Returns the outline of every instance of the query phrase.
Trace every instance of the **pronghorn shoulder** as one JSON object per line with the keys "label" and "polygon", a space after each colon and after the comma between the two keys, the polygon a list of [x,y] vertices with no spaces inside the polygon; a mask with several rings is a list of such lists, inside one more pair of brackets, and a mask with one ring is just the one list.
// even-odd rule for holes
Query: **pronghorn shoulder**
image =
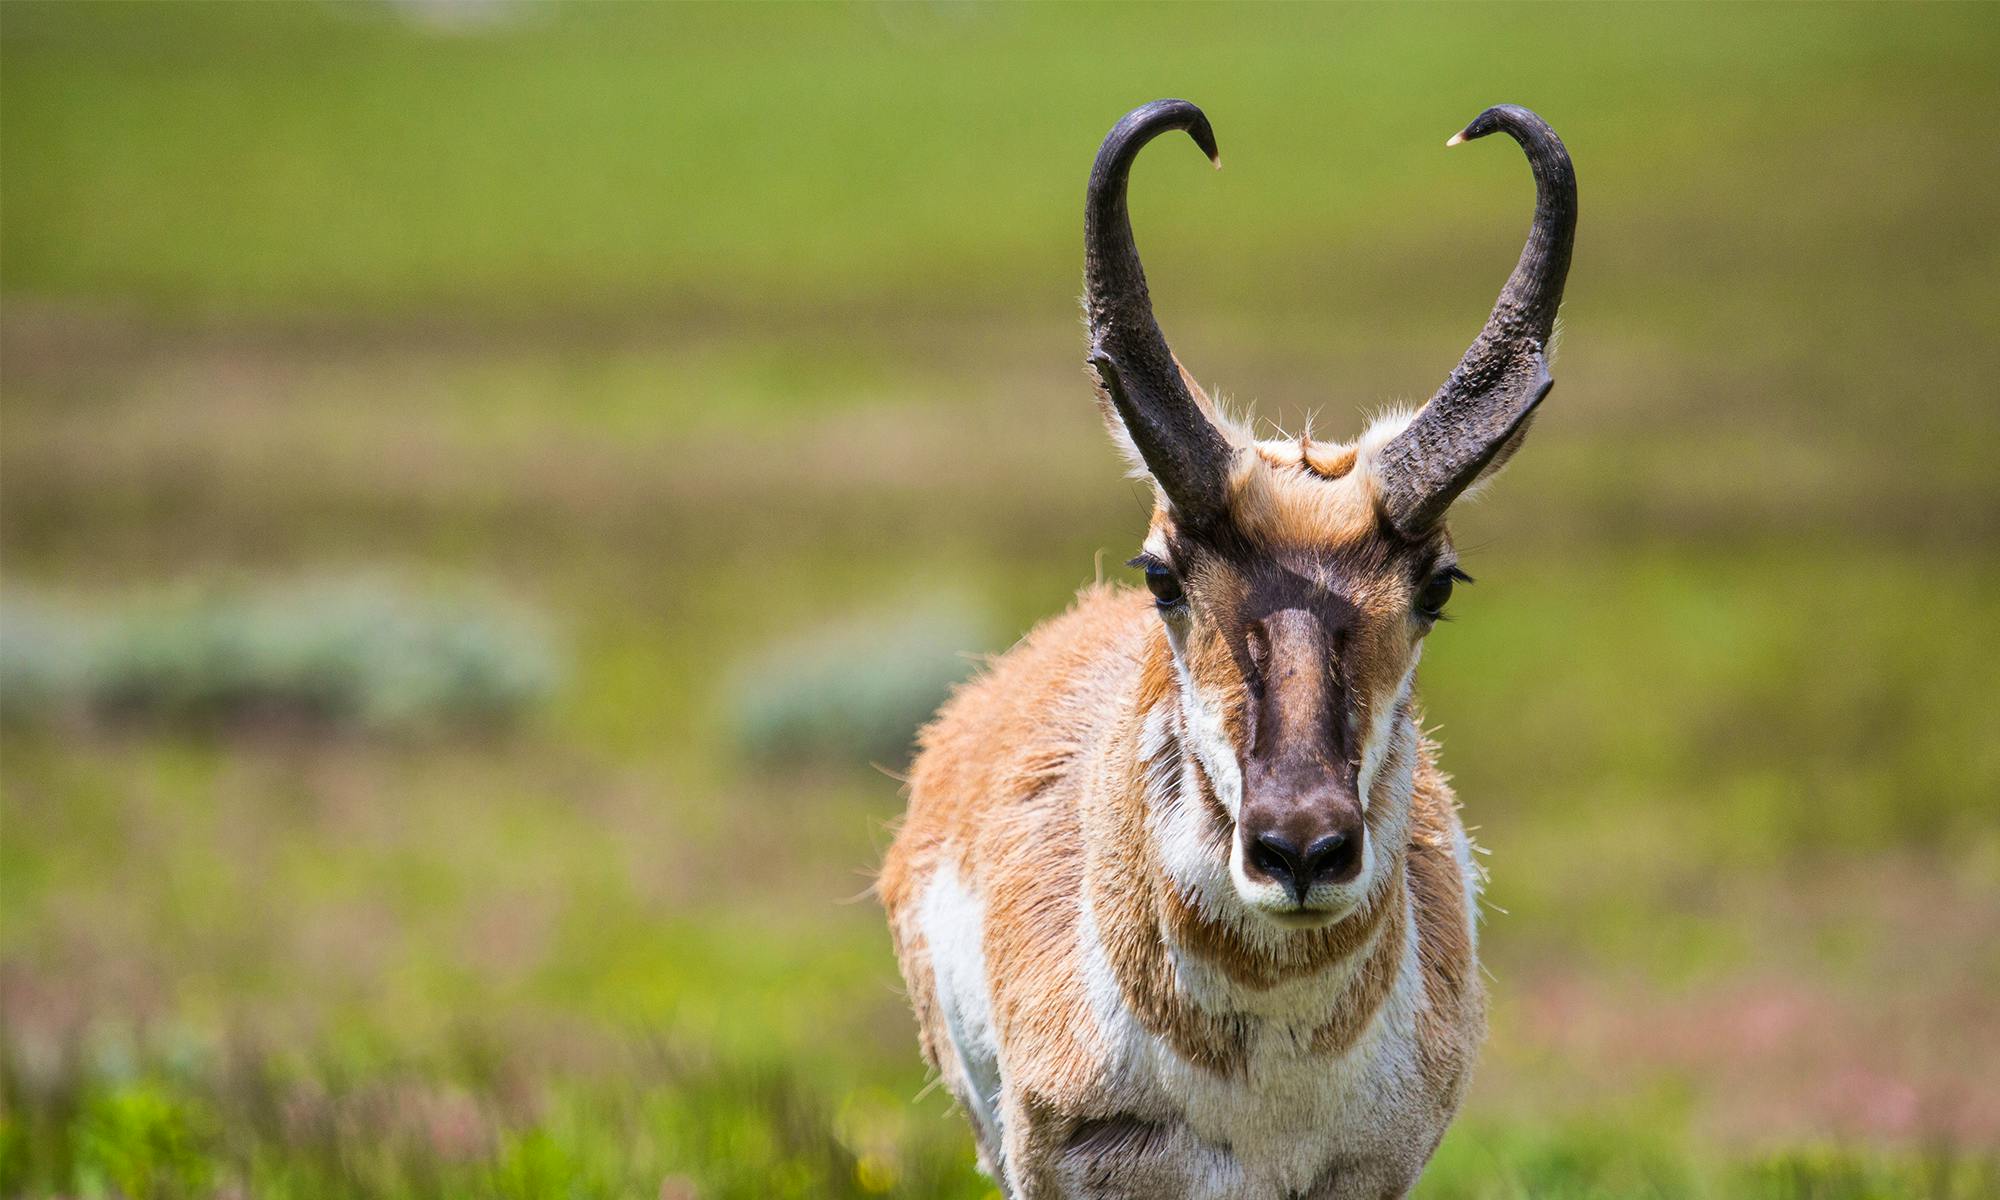
{"label": "pronghorn shoulder", "polygon": [[[884,897],[892,908],[976,911],[977,936],[958,928],[951,939],[959,952],[977,946],[978,970],[936,973],[931,964],[949,948],[926,946],[916,972],[936,1012],[977,1011],[986,1014],[995,1044],[1007,1046],[1009,1093],[1017,1103],[1068,1112],[1093,1092],[1101,1051],[1082,972],[1078,934],[1085,859],[1081,813],[1088,759],[1107,742],[1141,677],[1147,637],[1157,636],[1151,598],[1131,589],[1096,586],[1083,590],[1069,610],[1041,624],[961,689],[923,732],[911,777],[908,815],[883,871]],[[924,1034],[934,1062],[966,1060],[963,1075],[976,1078],[982,1060],[940,1016]],[[960,1096],[978,1117],[983,1096]]]}
{"label": "pronghorn shoulder", "polygon": [[995,814],[1020,811],[1026,801],[1048,799],[1051,788],[1069,776],[1079,756],[1099,737],[1118,706],[1117,695],[1133,686],[1147,636],[1154,631],[1150,598],[1134,589],[1095,585],[1082,590],[1068,610],[1039,624],[1008,651],[995,657],[958,690],[920,734],[909,777],[909,804],[878,881],[878,890],[893,911],[912,900],[943,853],[959,861],[966,886],[981,887],[978,846]]}
{"label": "pronghorn shoulder", "polygon": [[921,735],[911,778],[913,808],[940,803],[992,803],[1038,790],[1067,768],[1121,708],[1119,700],[1133,689],[1148,636],[1157,636],[1150,618],[1151,599],[1133,589],[1098,585],[1084,589],[1067,611],[1042,623],[960,688]]}

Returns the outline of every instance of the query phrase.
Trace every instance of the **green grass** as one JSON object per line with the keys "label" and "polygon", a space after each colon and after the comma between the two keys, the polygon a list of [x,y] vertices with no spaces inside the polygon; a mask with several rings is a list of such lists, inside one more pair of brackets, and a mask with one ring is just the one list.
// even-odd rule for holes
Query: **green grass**
{"label": "green grass", "polygon": [[[50,725],[0,729],[0,1196],[986,1196],[962,1123],[924,1079],[869,878],[900,802],[896,781],[839,753],[763,754],[791,735],[850,745],[913,719],[900,703],[943,680],[938,651],[995,652],[1129,554],[1145,518],[1087,403],[1074,318],[1081,183],[1098,136],[1135,102],[1182,93],[1211,112],[1228,169],[1164,143],[1140,167],[1133,201],[1164,321],[1196,373],[1284,421],[1352,431],[1355,410],[1428,393],[1475,328],[1517,245],[1529,187],[1518,157],[1491,143],[1444,153],[1442,138],[1492,101],[1531,103],[1558,125],[1578,159],[1585,212],[1556,391],[1518,465],[1455,524],[1473,586],[1426,653],[1425,702],[1494,872],[1485,938],[1495,1025],[1473,1095],[1419,1193],[1427,1197],[1973,1198],[2000,1190],[2000,1046],[1989,999],[2000,990],[2000,774],[1989,658],[2000,643],[2000,479],[1993,470],[2000,178],[1986,143],[2000,25],[1992,7],[530,7],[443,32],[388,6],[58,5],[0,4],[0,550],[9,587],[88,615],[159,594],[262,594],[274,582],[368,576],[423,595],[469,587],[546,615],[570,669],[507,731]],[[872,634],[904,612],[942,614],[892,648]],[[9,625],[6,654],[62,664]],[[776,664],[811,660],[811,687],[783,687]]]}
{"label": "green grass", "polygon": [[[1490,300],[1491,282],[1445,266],[1439,245],[1488,272],[1504,265],[1524,208],[1525,171],[1497,147],[1444,154],[1443,138],[1499,98],[1529,103],[1556,117],[1583,165],[1588,221],[1574,299],[1618,300],[1673,324],[1748,338],[1744,318],[1773,303],[1830,316],[1889,276],[1926,284],[1877,319],[1915,329],[1990,291],[1991,238],[1979,216],[2000,185],[1989,157],[1975,154],[1999,20],[1978,5],[1890,12],[1862,6],[1581,9],[1440,6],[1409,14],[1327,6],[1019,9],[1007,6],[562,6],[456,34],[431,33],[386,7],[69,6],[24,2],[6,8],[6,286],[52,296],[117,296],[166,312],[232,314],[460,309],[529,313],[823,310],[860,304],[909,313],[913,293],[960,311],[1062,303],[1075,287],[1081,169],[1110,121],[1141,98],[1186,93],[1216,118],[1229,169],[1215,177],[1192,151],[1159,153],[1142,174],[1145,239],[1182,313],[1196,306],[1316,317],[1324,307],[1425,328],[1444,304]],[[1644,265],[1676,263],[1693,240],[1703,288],[1659,287]],[[1773,267],[1834,248],[1807,287]]]}

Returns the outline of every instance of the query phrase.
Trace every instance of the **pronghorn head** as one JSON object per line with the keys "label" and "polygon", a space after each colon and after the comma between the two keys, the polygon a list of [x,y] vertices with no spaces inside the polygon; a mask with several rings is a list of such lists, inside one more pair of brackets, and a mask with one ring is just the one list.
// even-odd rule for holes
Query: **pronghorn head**
{"label": "pronghorn head", "polygon": [[1546,357],[1570,257],[1576,213],[1574,174],[1561,141],[1533,112],[1512,106],[1488,109],[1450,143],[1504,131],[1526,149],[1539,192],[1528,244],[1482,332],[1435,396],[1416,415],[1383,420],[1352,443],[1257,439],[1221,415],[1173,356],[1154,318],[1127,211],[1126,181],[1139,148],[1165,130],[1184,130],[1215,160],[1213,131],[1199,108],[1165,99],[1130,112],[1109,134],[1091,172],[1086,215],[1086,297],[1091,362],[1106,420],[1131,461],[1155,485],[1156,509],[1139,558],[1173,654],[1182,740],[1226,815],[1227,873],[1241,902],[1285,925],[1322,925],[1357,906],[1404,838],[1417,734],[1408,710],[1420,648],[1463,575],[1443,518],[1454,500],[1513,455],[1550,383]]}

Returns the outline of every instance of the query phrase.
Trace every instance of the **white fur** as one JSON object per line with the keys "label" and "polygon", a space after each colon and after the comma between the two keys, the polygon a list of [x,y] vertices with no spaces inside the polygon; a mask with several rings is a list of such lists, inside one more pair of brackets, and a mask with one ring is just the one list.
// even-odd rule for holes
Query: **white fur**
{"label": "white fur", "polygon": [[1409,919],[1397,979],[1383,1007],[1347,1053],[1335,1059],[1310,1053],[1305,1040],[1330,1014],[1366,953],[1332,970],[1262,991],[1245,990],[1197,958],[1172,949],[1177,981],[1202,1007],[1251,1019],[1252,1041],[1247,1072],[1228,1078],[1186,1062],[1144,1028],[1126,1008],[1086,905],[1082,952],[1093,1013],[1107,1053],[1106,1070],[1123,1110],[1167,1127],[1169,1140],[1142,1181],[1156,1191],[1129,1193],[1185,1196],[1195,1200],[1300,1196],[1339,1159],[1392,1173],[1342,1175],[1334,1195],[1371,1198],[1396,1193],[1408,1183],[1391,1164],[1408,1161],[1411,1141],[1432,1136],[1436,1120],[1422,1094],[1416,1047],[1416,1015],[1423,1001],[1414,919]]}
{"label": "white fur", "polygon": [[1184,651],[1184,629],[1179,621],[1167,621],[1167,625],[1176,673],[1179,677],[1183,734],[1186,746],[1205,774],[1218,800],[1233,822],[1239,818],[1243,794],[1243,779],[1235,747],[1228,734],[1222,707],[1200,689],[1187,664]]}
{"label": "white fur", "polygon": [[947,854],[926,886],[918,907],[918,923],[930,956],[936,995],[955,1057],[958,1079],[946,1071],[947,1085],[970,1114],[983,1157],[997,1178],[1003,1165],[1000,1152],[1002,1128],[998,1110],[1001,1088],[1000,1060],[983,945],[985,910],[984,900],[964,886]]}
{"label": "white fur", "polygon": [[1461,824],[1453,829],[1452,852],[1463,883],[1471,951],[1476,959],[1480,929],[1480,903],[1485,875],[1483,868],[1474,859],[1474,849],[1470,837]]}
{"label": "white fur", "polygon": [[[1149,712],[1142,722],[1141,761],[1144,768],[1149,830],[1170,879],[1196,907],[1211,919],[1220,918],[1234,900],[1226,879],[1219,879],[1215,865],[1222,851],[1211,828],[1209,815],[1200,802],[1201,784],[1194,762],[1179,751],[1185,740],[1183,714],[1162,705]],[[1177,724],[1183,725],[1183,733],[1172,732]]]}
{"label": "white fur", "polygon": [[1150,1062],[1152,1037],[1130,1019],[1121,988],[1101,938],[1092,905],[1088,900],[1083,904],[1079,924],[1079,946],[1083,963],[1082,976],[1099,1040],[1105,1051],[1103,1072],[1112,1089],[1122,1093],[1131,1087],[1133,1075]]}
{"label": "white fur", "polygon": [[[1417,415],[1417,409],[1396,406],[1384,410],[1373,419],[1356,442],[1357,461],[1365,471],[1374,472],[1380,461],[1380,451],[1392,440],[1406,430]],[[1380,479],[1375,479],[1373,485],[1379,495],[1382,489]]]}
{"label": "white fur", "polygon": [[1365,813],[1373,802],[1374,782],[1383,762],[1393,747],[1397,723],[1402,720],[1413,688],[1416,671],[1422,648],[1420,644],[1412,655],[1409,667],[1389,698],[1373,697],[1369,706],[1369,727],[1364,737],[1361,762],[1357,783],[1360,803]]}

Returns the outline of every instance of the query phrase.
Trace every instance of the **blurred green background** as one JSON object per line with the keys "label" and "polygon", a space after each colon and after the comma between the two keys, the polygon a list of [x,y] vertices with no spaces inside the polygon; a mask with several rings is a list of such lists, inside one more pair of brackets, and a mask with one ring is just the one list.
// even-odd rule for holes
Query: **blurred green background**
{"label": "blurred green background", "polygon": [[46,4],[0,5],[0,776],[0,1193],[94,1196],[987,1196],[961,1122],[925,1080],[869,878],[895,814],[909,730],[949,684],[1132,552],[1147,509],[1095,424],[1077,324],[1082,182],[1103,131],[1137,102],[1186,95],[1215,120],[1227,170],[1166,141],[1137,170],[1133,204],[1163,322],[1197,375],[1279,423],[1350,434],[1372,408],[1427,396],[1477,329],[1521,243],[1532,185],[1510,146],[1441,144],[1489,103],[1528,103],[1560,129],[1579,166],[1583,212],[1555,393],[1518,465],[1455,525],[1476,586],[1430,643],[1423,692],[1493,873],[1485,940],[1495,1019],[1475,1092],[1419,1193],[1426,1197],[1973,1197],[2000,1191],[2000,718],[1993,694],[2000,643],[2000,155],[2000,7],[1226,7]]}

